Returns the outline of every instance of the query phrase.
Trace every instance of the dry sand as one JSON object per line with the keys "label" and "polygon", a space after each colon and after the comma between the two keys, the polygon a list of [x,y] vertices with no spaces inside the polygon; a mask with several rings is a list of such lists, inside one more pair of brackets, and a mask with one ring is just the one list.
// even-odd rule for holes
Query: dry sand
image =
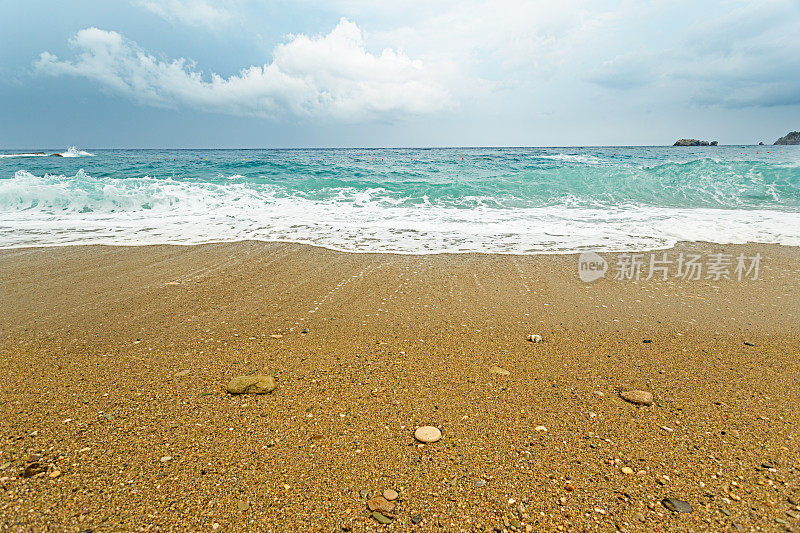
{"label": "dry sand", "polygon": [[[342,253],[293,244],[249,242],[200,246],[76,247],[0,251],[0,358],[3,374],[0,526],[17,531],[493,531],[519,523],[520,531],[673,531],[798,530],[800,487],[800,325],[800,249],[775,246],[715,246],[690,242],[672,250],[763,253],[761,279],[741,281],[578,281],[575,256],[440,255],[410,256]],[[267,395],[231,396],[223,390],[230,377],[253,372],[274,375],[279,388]],[[389,487],[399,492],[394,522],[386,527],[370,517],[362,490],[374,497]],[[619,390],[632,388],[653,392],[654,405],[641,408],[621,400]],[[418,446],[412,433],[420,425],[438,426],[445,434],[438,443]],[[668,495],[692,504],[692,514],[674,514],[660,503]],[[40,454],[43,472],[26,479],[21,474],[33,454]],[[543,336],[543,343],[528,342],[530,333]],[[496,364],[509,375],[489,373]]]}

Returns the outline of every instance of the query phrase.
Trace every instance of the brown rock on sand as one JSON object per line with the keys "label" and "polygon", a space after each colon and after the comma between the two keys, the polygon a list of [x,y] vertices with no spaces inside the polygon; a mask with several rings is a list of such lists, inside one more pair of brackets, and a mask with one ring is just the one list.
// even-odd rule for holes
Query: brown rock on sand
{"label": "brown rock on sand", "polygon": [[252,375],[248,376],[239,376],[232,378],[225,389],[232,394],[262,394],[272,392],[276,387],[275,379],[271,376],[261,375]]}
{"label": "brown rock on sand", "polygon": [[367,501],[367,504],[370,511],[378,511],[384,513],[390,513],[395,509],[395,504],[389,501],[382,496],[376,496]]}
{"label": "brown rock on sand", "polygon": [[652,393],[646,391],[636,390],[631,390],[629,391],[621,391],[620,396],[626,401],[638,405],[644,405],[648,406],[652,405],[653,401],[653,397]]}

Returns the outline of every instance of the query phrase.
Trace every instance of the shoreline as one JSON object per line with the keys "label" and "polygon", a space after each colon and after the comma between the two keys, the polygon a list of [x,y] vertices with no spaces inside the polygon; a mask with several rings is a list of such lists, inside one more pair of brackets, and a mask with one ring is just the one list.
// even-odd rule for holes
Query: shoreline
{"label": "shoreline", "polygon": [[[518,530],[663,531],[773,530],[797,525],[800,461],[797,377],[800,373],[800,248],[780,245],[684,243],[656,253],[763,254],[761,277],[739,281],[666,279],[580,282],[575,254],[404,254],[340,252],[308,245],[244,241],[205,245],[72,246],[0,249],[0,298],[0,348],[2,371],[2,485],[8,498],[0,507],[0,522],[11,530],[106,531],[170,530],[361,531],[490,531],[519,523]],[[273,375],[279,387],[270,394],[233,396],[223,390],[231,376],[257,373]],[[399,493],[394,521],[386,527],[370,517],[362,490],[373,496],[390,487]],[[619,390],[642,389],[654,394],[654,405],[638,407],[620,399]],[[420,446],[412,432],[422,425],[435,425],[445,432],[440,442]],[[27,479],[21,475],[32,454],[39,454],[46,471]],[[669,496],[691,503],[693,513],[673,513],[661,504]],[[612,268],[619,253],[602,253]],[[526,340],[531,333],[543,336],[541,344]]]}
{"label": "shoreline", "polygon": [[526,253],[493,251],[489,252],[476,251],[410,252],[384,251],[365,251],[341,249],[308,242],[285,240],[238,239],[240,240],[224,240],[193,243],[115,243],[111,244],[101,243],[67,243],[40,245],[36,244],[0,247],[0,254],[17,250],[42,250],[64,248],[119,248],[180,247],[194,247],[232,245],[286,245],[304,247],[338,253],[360,255],[422,257],[449,256],[512,256],[516,257],[557,256],[576,257],[585,252],[591,252],[610,255],[666,252],[694,247],[703,249],[732,247],[761,248],[759,247],[793,249],[800,252],[800,245],[751,241],[740,243],[724,243],[700,240],[694,241],[680,240],[671,245],[653,248],[646,247],[631,249],[607,250],[596,247],[588,247],[584,250],[546,251],[534,251]]}

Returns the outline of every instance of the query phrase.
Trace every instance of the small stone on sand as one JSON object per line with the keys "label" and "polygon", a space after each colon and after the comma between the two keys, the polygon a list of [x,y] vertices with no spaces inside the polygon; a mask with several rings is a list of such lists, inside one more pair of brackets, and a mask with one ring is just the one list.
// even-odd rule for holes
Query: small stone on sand
{"label": "small stone on sand", "polygon": [[689,513],[693,512],[692,506],[688,503],[671,497],[667,497],[662,500],[662,505],[671,511],[681,513]]}
{"label": "small stone on sand", "polygon": [[59,477],[62,473],[60,470],[53,470],[49,475],[50,478],[54,479]]}
{"label": "small stone on sand", "polygon": [[164,456],[160,458],[160,462],[165,463],[166,463],[172,460],[172,457],[170,456]]}
{"label": "small stone on sand", "polygon": [[634,470],[631,468],[627,466],[625,466],[621,468],[621,472],[627,475],[630,475],[634,473]]}
{"label": "small stone on sand", "polygon": [[174,377],[178,378],[187,376],[188,375],[190,371],[188,370],[183,370],[174,374]]}
{"label": "small stone on sand", "polygon": [[413,524],[419,524],[422,520],[422,515],[420,514],[416,514],[411,517],[411,520]]}
{"label": "small stone on sand", "polygon": [[390,519],[381,513],[377,511],[374,511],[371,516],[380,523],[383,524],[389,524],[391,523],[391,519]]}
{"label": "small stone on sand", "polygon": [[542,342],[542,338],[540,335],[536,334],[533,334],[528,337],[529,342],[538,343]]}
{"label": "small stone on sand", "polygon": [[386,513],[390,513],[395,509],[395,504],[389,501],[382,496],[376,496],[367,501],[367,505],[370,511],[378,511]]}
{"label": "small stone on sand", "polygon": [[391,501],[396,500],[399,496],[398,492],[392,489],[385,489],[383,492],[383,496],[386,500]]}
{"label": "small stone on sand", "polygon": [[652,393],[646,391],[636,390],[631,390],[627,391],[622,391],[620,394],[621,398],[628,402],[638,405],[644,405],[648,406],[652,405],[653,401],[653,397]]}
{"label": "small stone on sand", "polygon": [[535,427],[534,430],[538,432],[546,432],[548,431],[546,427],[542,425],[539,425]]}
{"label": "small stone on sand", "polygon": [[493,374],[504,375],[508,375],[511,373],[510,372],[498,366],[492,366],[489,371]]}
{"label": "small stone on sand", "polygon": [[244,501],[238,501],[237,503],[237,507],[239,511],[246,511],[250,508],[250,504],[248,502]]}
{"label": "small stone on sand", "polygon": [[272,376],[262,375],[252,375],[248,376],[238,376],[231,379],[226,388],[229,393],[234,394],[262,394],[272,392],[276,387],[275,381]]}
{"label": "small stone on sand", "polygon": [[433,443],[441,439],[442,434],[438,428],[432,426],[422,426],[415,431],[414,436],[418,441],[425,443]]}

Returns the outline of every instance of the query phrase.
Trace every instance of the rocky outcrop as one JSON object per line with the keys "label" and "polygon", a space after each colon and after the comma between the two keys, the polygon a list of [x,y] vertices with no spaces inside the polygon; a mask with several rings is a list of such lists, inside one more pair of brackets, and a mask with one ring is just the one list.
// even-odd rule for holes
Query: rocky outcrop
{"label": "rocky outcrop", "polygon": [[673,146],[717,146],[719,141],[703,141],[695,139],[680,139],[674,143]]}
{"label": "rocky outcrop", "polygon": [[774,145],[800,145],[800,131],[793,131],[782,137],[776,141],[775,141]]}

